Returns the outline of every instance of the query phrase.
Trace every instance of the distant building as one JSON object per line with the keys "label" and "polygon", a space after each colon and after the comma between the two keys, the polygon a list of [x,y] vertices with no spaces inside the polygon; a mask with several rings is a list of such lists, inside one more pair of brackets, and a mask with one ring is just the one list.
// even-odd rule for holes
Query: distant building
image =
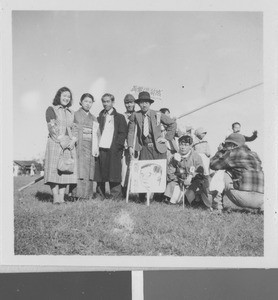
{"label": "distant building", "polygon": [[43,165],[34,160],[27,161],[19,160],[14,160],[13,163],[13,174],[14,176],[35,174],[43,170]]}

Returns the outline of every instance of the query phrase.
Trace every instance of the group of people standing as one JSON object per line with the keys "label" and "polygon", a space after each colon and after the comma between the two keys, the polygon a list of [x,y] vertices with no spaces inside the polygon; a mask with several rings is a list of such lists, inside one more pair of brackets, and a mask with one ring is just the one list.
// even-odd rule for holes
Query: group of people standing
{"label": "group of people standing", "polygon": [[[222,144],[214,157],[210,158],[210,150],[208,144],[204,139],[206,132],[203,128],[196,129],[194,140],[190,132],[182,132],[178,130],[176,120],[171,118],[169,109],[163,108],[159,111],[154,111],[150,107],[154,101],[146,91],[140,92],[137,99],[128,93],[123,100],[127,111],[123,114],[118,113],[114,107],[115,99],[112,94],[106,93],[101,98],[103,109],[97,118],[89,112],[95,99],[91,94],[82,94],[80,101],[80,109],[74,113],[70,108],[72,104],[72,94],[69,88],[63,87],[57,91],[52,105],[46,110],[46,119],[49,132],[46,152],[45,167],[45,183],[50,185],[53,195],[53,204],[63,203],[66,188],[69,184],[71,197],[86,199],[94,198],[97,192],[104,198],[120,199],[126,196],[130,161],[134,159],[145,160],[167,159],[167,185],[165,193],[159,196],[165,202],[175,204],[180,202],[183,195],[190,204],[194,201],[201,202],[211,209],[221,210],[224,192],[238,206],[263,209],[263,188],[254,187],[258,182],[262,185],[263,175],[260,161],[257,155],[245,145],[246,138],[238,132],[233,134]],[[61,158],[73,158],[74,166],[71,172],[63,172],[57,167]],[[256,203],[250,204],[242,194],[229,196],[228,187],[230,192],[233,189],[246,192],[250,198],[248,193],[255,193]],[[223,170],[211,178],[210,169],[217,170]],[[244,161],[244,166],[237,165],[242,156]],[[139,193],[139,201],[144,201],[145,195]],[[135,104],[139,104],[140,110],[135,112]],[[108,191],[106,182],[110,184]],[[211,183],[215,190],[210,189]],[[231,162],[234,158],[238,162]],[[235,149],[238,153],[233,155]],[[228,184],[227,173],[230,180]],[[223,184],[218,184],[222,180]]]}

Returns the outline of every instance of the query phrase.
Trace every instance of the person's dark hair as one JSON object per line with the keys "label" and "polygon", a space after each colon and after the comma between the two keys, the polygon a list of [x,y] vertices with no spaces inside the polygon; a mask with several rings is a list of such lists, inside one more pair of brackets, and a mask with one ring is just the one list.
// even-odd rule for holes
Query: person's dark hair
{"label": "person's dark hair", "polygon": [[109,98],[110,96],[111,101],[115,102],[113,101],[115,101],[115,97],[111,94],[110,93],[106,93],[101,97],[101,101],[103,101],[104,97],[108,96]]}
{"label": "person's dark hair", "polygon": [[167,108],[161,108],[160,111],[161,113],[165,114],[165,112],[168,112],[170,115],[170,110]]}
{"label": "person's dark hair", "polygon": [[79,104],[81,105],[82,101],[87,97],[92,99],[93,103],[94,101],[94,97],[89,93],[85,93],[81,96]]}
{"label": "person's dark hair", "polygon": [[192,145],[193,141],[193,138],[189,135],[183,135],[185,136],[181,136],[178,140],[179,144],[183,142],[185,143],[189,143],[187,144]]}
{"label": "person's dark hair", "polygon": [[62,93],[65,92],[69,92],[70,94],[70,101],[67,105],[66,107],[70,107],[72,104],[72,93],[69,88],[65,87],[61,87],[63,88],[60,88],[57,92],[55,96],[52,104],[55,106],[59,105],[61,104],[60,99]]}
{"label": "person's dark hair", "polygon": [[242,125],[238,122],[236,122],[232,124],[232,130],[236,124],[237,125],[241,126]]}

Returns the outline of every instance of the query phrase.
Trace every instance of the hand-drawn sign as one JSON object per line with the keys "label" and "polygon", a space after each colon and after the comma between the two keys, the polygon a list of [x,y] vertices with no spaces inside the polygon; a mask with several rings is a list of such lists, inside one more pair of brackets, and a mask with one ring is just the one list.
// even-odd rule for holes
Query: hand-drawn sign
{"label": "hand-drawn sign", "polygon": [[160,89],[151,88],[147,87],[134,85],[131,90],[131,93],[136,93],[138,94],[143,91],[149,92],[152,99],[155,100],[162,100],[162,90]]}
{"label": "hand-drawn sign", "polygon": [[166,159],[159,160],[148,160],[134,161],[131,165],[131,190],[130,188],[131,193],[164,193],[166,186]]}

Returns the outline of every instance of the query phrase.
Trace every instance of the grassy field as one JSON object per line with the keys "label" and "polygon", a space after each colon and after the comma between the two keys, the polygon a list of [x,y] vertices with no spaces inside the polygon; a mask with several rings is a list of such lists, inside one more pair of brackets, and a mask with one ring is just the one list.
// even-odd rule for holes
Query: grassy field
{"label": "grassy field", "polygon": [[183,211],[182,206],[170,206],[163,203],[154,202],[148,207],[144,204],[140,204],[133,202],[127,204],[123,201],[102,200],[98,198],[94,200],[85,202],[70,202],[59,206],[53,205],[49,187],[44,185],[42,181],[19,193],[18,188],[35,179],[34,178],[21,176],[14,179],[14,215],[15,237],[15,254],[20,255],[133,255],[211,256],[263,256],[263,215],[259,215],[255,212],[239,209],[234,206],[229,201],[225,200],[225,205],[229,210],[220,215],[215,214],[201,208],[186,207]]}

